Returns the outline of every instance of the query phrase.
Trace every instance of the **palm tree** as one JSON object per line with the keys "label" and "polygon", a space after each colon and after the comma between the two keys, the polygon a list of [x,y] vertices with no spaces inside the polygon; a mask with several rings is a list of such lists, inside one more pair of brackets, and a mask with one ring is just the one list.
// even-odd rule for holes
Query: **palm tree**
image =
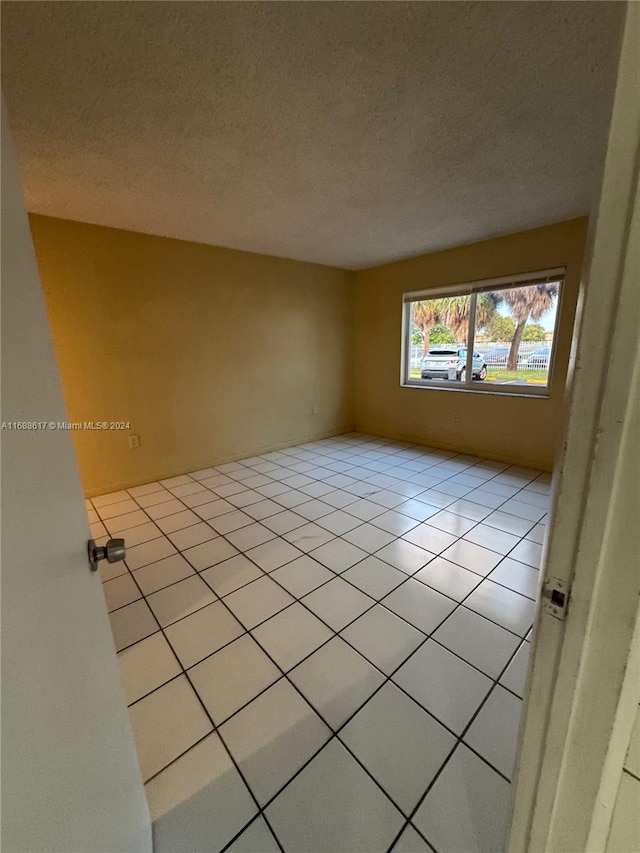
{"label": "palm tree", "polygon": [[558,283],[532,285],[521,287],[511,288],[500,291],[500,295],[509,307],[512,316],[516,322],[516,329],[511,345],[507,361],[507,370],[517,370],[519,348],[526,325],[530,317],[535,321],[539,320],[553,304],[553,299],[558,293],[559,287]]}
{"label": "palm tree", "polygon": [[[436,325],[447,326],[452,332],[457,341],[466,343],[468,338],[469,315],[471,295],[461,296],[442,297],[413,303],[413,323],[422,330],[424,337],[424,356],[428,353],[430,346],[430,331]],[[478,293],[476,307],[476,329],[486,326],[495,312],[499,300],[494,293]]]}

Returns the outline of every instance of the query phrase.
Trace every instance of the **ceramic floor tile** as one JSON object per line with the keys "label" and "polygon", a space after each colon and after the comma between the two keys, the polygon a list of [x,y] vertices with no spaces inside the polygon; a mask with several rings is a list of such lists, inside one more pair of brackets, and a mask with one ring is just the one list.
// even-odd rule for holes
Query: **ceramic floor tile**
{"label": "ceramic floor tile", "polygon": [[475,525],[475,521],[456,514],[448,510],[443,510],[429,519],[430,526],[434,527],[457,537],[462,536],[472,529]]}
{"label": "ceramic floor tile", "polygon": [[118,653],[118,661],[127,704],[131,704],[181,673],[181,669],[172,650],[164,636],[159,632]]}
{"label": "ceramic floor tile", "polygon": [[247,629],[251,629],[289,605],[294,601],[293,597],[267,576],[263,576],[226,596],[224,601],[238,619]]}
{"label": "ceramic floor tile", "polygon": [[279,853],[280,849],[277,844],[263,817],[261,816],[253,821],[250,825],[234,842],[229,848],[228,846],[226,853]]}
{"label": "ceramic floor tile", "polygon": [[396,538],[394,534],[389,533],[369,523],[364,523],[344,534],[342,538],[361,549],[371,554],[393,541]]}
{"label": "ceramic floor tile", "polygon": [[187,506],[195,510],[199,506],[210,503],[216,499],[218,492],[214,493],[206,488],[204,491],[191,494],[182,498],[182,502]]}
{"label": "ceramic floor tile", "polygon": [[330,505],[318,500],[311,500],[300,505],[296,508],[296,512],[309,520],[316,520],[333,512],[334,508]]}
{"label": "ceramic floor tile", "polygon": [[337,538],[315,549],[311,552],[311,556],[316,560],[330,569],[335,572],[340,573],[365,558],[368,554],[355,546],[339,538]]}
{"label": "ceramic floor tile", "polygon": [[143,594],[148,595],[194,574],[194,571],[187,561],[178,553],[149,564],[135,571],[133,575]]}
{"label": "ceramic floor tile", "polygon": [[233,545],[241,551],[245,551],[269,541],[275,538],[276,534],[258,522],[255,522],[234,532],[228,533],[226,537]]}
{"label": "ceramic floor tile", "polygon": [[484,519],[484,525],[498,529],[516,536],[521,537],[528,533],[532,526],[532,522],[528,521],[498,510],[494,511]]}
{"label": "ceramic floor tile", "polygon": [[417,520],[401,514],[399,511],[391,510],[372,519],[371,523],[379,528],[397,536],[401,536],[417,526],[420,522]]}
{"label": "ceramic floor tile", "polygon": [[211,518],[209,522],[210,526],[218,533],[224,535],[228,534],[246,527],[252,524],[253,520],[251,516],[241,510],[236,510]]}
{"label": "ceramic floor tile", "polygon": [[393,681],[405,690],[443,724],[457,734],[460,734],[469,722],[492,686],[491,680],[430,639],[393,675]]}
{"label": "ceramic floor tile", "polygon": [[533,505],[522,501],[516,498],[512,498],[501,505],[500,508],[503,512],[525,519],[529,520],[533,523],[540,521],[546,513],[545,509]]}
{"label": "ceramic floor tile", "polygon": [[199,493],[206,490],[205,488],[200,482],[192,482],[185,484],[174,486],[169,489],[174,496],[181,499],[191,494]]}
{"label": "ceramic floor tile", "polygon": [[152,594],[147,599],[148,603],[162,627],[166,626],[216,600],[215,595],[199,576],[193,576]]}
{"label": "ceramic floor tile", "polygon": [[501,684],[522,698],[524,693],[528,671],[531,647],[531,643],[527,642],[523,642],[504,673],[500,679]]}
{"label": "ceramic floor tile", "polygon": [[371,555],[342,574],[344,579],[375,599],[381,599],[407,579],[406,574]]}
{"label": "ceramic floor tile", "polygon": [[465,534],[464,539],[504,555],[508,554],[519,542],[519,537],[487,525],[481,523]]}
{"label": "ceramic floor tile", "polygon": [[433,559],[434,554],[420,547],[402,539],[396,539],[395,541],[385,546],[376,552],[375,556],[407,574],[411,575],[424,566]]}
{"label": "ceramic floor tile", "polygon": [[344,508],[346,512],[363,521],[368,521],[383,514],[384,508],[365,499],[361,499],[355,501]]}
{"label": "ceramic floor tile", "polygon": [[151,610],[145,601],[141,599],[131,604],[110,613],[109,615],[116,651],[121,650],[156,632],[159,628]]}
{"label": "ceramic floor tile", "polygon": [[264,576],[264,572],[242,554],[237,555],[202,572],[201,576],[219,597],[223,597],[257,579]]}
{"label": "ceramic floor tile", "polygon": [[302,552],[297,548],[284,540],[277,538],[252,549],[246,552],[247,556],[265,571],[269,572],[301,556]]}
{"label": "ceramic floor tile", "polygon": [[482,581],[482,577],[440,557],[437,557],[415,574],[414,578],[426,584],[432,588],[454,600],[460,602]]}
{"label": "ceramic floor tile", "polygon": [[183,485],[188,485],[193,483],[192,478],[187,475],[181,475],[165,479],[159,481],[161,485],[167,488],[171,488]]}
{"label": "ceramic floor tile", "polygon": [[357,519],[353,516],[342,510],[337,510],[318,519],[318,523],[321,527],[325,528],[336,535],[342,535],[361,525],[361,520]]}
{"label": "ceramic floor tile", "polygon": [[282,670],[286,672],[315,650],[333,635],[332,631],[300,604],[296,603],[261,624],[253,632],[253,636]]}
{"label": "ceramic floor tile", "polygon": [[434,554],[439,554],[456,541],[457,537],[451,534],[433,527],[428,524],[421,524],[404,534],[403,539]]}
{"label": "ceramic floor tile", "polygon": [[456,602],[428,587],[419,581],[409,578],[405,583],[392,592],[381,601],[383,605],[428,635],[437,628],[457,606]]}
{"label": "ceramic floor tile", "polygon": [[184,504],[173,497],[172,499],[144,508],[147,515],[155,521],[180,512],[184,510]]}
{"label": "ceramic floor tile", "polygon": [[131,570],[135,570],[156,561],[177,553],[176,548],[164,537],[128,548],[126,554],[126,561],[128,566]]}
{"label": "ceramic floor tile", "polygon": [[433,853],[433,849],[426,843],[410,823],[405,829],[393,848],[393,853]]}
{"label": "ceramic floor tile", "polygon": [[322,501],[336,508],[346,508],[350,505],[355,503],[359,500],[357,496],[342,490],[336,490],[324,496]]}
{"label": "ceramic floor tile", "polygon": [[386,851],[403,824],[403,817],[343,746],[334,740],[320,752],[288,787],[281,793],[267,809],[266,814],[285,851],[313,851],[317,853],[341,853]]}
{"label": "ceramic floor tile", "polygon": [[145,790],[153,823],[153,845],[155,853],[191,853],[195,850],[221,850],[256,813],[256,806],[216,732],[212,733],[169,766],[146,785]]}
{"label": "ceramic floor tile", "polygon": [[205,569],[218,564],[238,554],[237,549],[220,536],[186,550],[182,553],[196,571],[202,571]]}
{"label": "ceramic floor tile", "polygon": [[511,785],[461,743],[413,818],[415,824],[440,853],[498,853],[506,848],[509,827],[511,800]]}
{"label": "ceramic floor tile", "polygon": [[342,632],[342,636],[366,658],[385,673],[389,675],[405,661],[426,638],[424,634],[402,619],[380,605],[376,605],[360,617]]}
{"label": "ceramic floor tile", "polygon": [[348,623],[352,621],[374,604],[374,600],[349,584],[341,578],[335,578],[307,595],[303,599],[304,605],[314,612],[319,618],[336,631],[342,630]]}
{"label": "ceramic floor tile", "polygon": [[189,670],[189,675],[195,688],[215,723],[219,725],[281,677],[280,671],[251,637],[245,634]]}
{"label": "ceramic floor tile", "polygon": [[100,517],[103,521],[132,512],[137,511],[139,507],[129,496],[125,494],[125,499],[114,503],[110,503],[106,505],[94,505]]}
{"label": "ceramic floor tile", "polygon": [[480,575],[485,576],[499,563],[502,558],[499,554],[470,542],[460,538],[459,540],[439,555],[446,559]]}
{"label": "ceramic floor tile", "polygon": [[112,611],[129,604],[136,600],[141,598],[141,594],[130,573],[127,573],[105,582],[102,585],[108,612]]}
{"label": "ceramic floor tile", "polygon": [[308,524],[307,519],[290,510],[286,510],[264,519],[263,525],[278,535],[282,535],[296,528]]}
{"label": "ceramic floor tile", "polygon": [[303,504],[312,500],[311,496],[296,490],[292,489],[283,493],[282,493],[275,498],[276,502],[282,506],[290,509],[299,507]]}
{"label": "ceramic floor tile", "polygon": [[140,496],[135,496],[136,503],[141,507],[145,508],[157,505],[164,502],[174,500],[171,493],[162,487],[160,490]]}
{"label": "ceramic floor tile", "polygon": [[200,520],[198,516],[190,510],[186,509],[175,514],[161,518],[156,521],[157,525],[164,533],[169,534],[173,532],[187,527],[193,524],[197,524]]}
{"label": "ceramic floor tile", "polygon": [[484,580],[471,594],[465,602],[465,606],[490,620],[519,635],[524,637],[531,626],[534,619],[536,606],[534,601],[488,580]]}
{"label": "ceramic floor tile", "polygon": [[340,638],[336,636],[290,672],[289,677],[311,704],[329,724],[334,729],[340,727],[371,695],[384,680],[384,676],[379,672],[364,658]]}
{"label": "ceramic floor tile", "polygon": [[193,508],[198,516],[205,520],[210,520],[235,510],[235,505],[240,505],[239,496],[236,495],[229,499],[234,502],[232,503],[223,499],[217,499],[197,506]]}
{"label": "ceramic floor tile", "polygon": [[499,685],[497,685],[473,722],[465,736],[465,743],[477,752],[508,778],[512,777],[514,768],[522,701]]}
{"label": "ceramic floor tile", "polygon": [[[104,583],[113,579],[130,573],[124,561],[120,561],[115,563],[108,563],[105,559],[98,564],[98,570],[101,582]],[[98,546],[106,544],[108,537],[103,537],[95,541]]]}
{"label": "ceramic floor tile", "polygon": [[206,522],[199,522],[199,523],[178,531],[173,532],[169,535],[169,539],[178,550],[183,551],[189,548],[218,537],[216,533]]}
{"label": "ceramic floor tile", "polygon": [[330,736],[330,731],[314,711],[285,679],[283,678],[220,727],[220,733],[235,759],[259,803],[263,806],[289,780]]}
{"label": "ceramic floor tile", "polygon": [[131,540],[133,531],[138,527],[149,523],[149,516],[142,510],[138,510],[104,520],[104,525],[109,531],[111,537],[122,537],[127,539],[127,544],[133,544]]}
{"label": "ceramic floor tile", "polygon": [[541,574],[537,569],[513,559],[506,557],[491,573],[489,577],[493,581],[507,587],[512,590],[535,600],[538,596],[539,586],[541,582]]}
{"label": "ceramic floor tile", "polygon": [[234,640],[243,634],[244,630],[240,624],[221,602],[214,602],[166,628],[165,633],[182,665],[186,669]]}
{"label": "ceramic floor tile", "polygon": [[157,538],[162,538],[163,534],[153,522],[148,522],[125,530],[121,532],[121,538],[125,538],[125,545],[127,549],[137,545],[142,544]]}
{"label": "ceramic floor tile", "polygon": [[281,512],[282,510],[282,506],[271,500],[267,499],[247,506],[244,509],[245,513],[249,515],[256,520],[263,521]]}
{"label": "ceramic floor tile", "polygon": [[159,482],[154,482],[152,483],[146,484],[134,487],[127,490],[132,497],[136,498],[154,493],[158,493],[164,491],[164,487]]}
{"label": "ceramic floor tile", "polygon": [[449,505],[447,508],[449,512],[459,515],[476,522],[479,522],[488,517],[492,512],[491,508],[484,507],[479,504],[464,499],[460,499]]}
{"label": "ceramic floor tile", "polygon": [[373,697],[351,720],[340,733],[340,738],[351,750],[403,811],[408,814],[413,810],[456,743],[456,738],[410,698],[389,681]]}
{"label": "ceramic floor tile", "polygon": [[309,552],[325,544],[335,538],[334,534],[314,523],[308,523],[287,533],[283,534],[283,538],[304,552]]}
{"label": "ceramic floor tile", "polygon": [[527,541],[531,541],[536,543],[540,545],[543,545],[546,533],[546,525],[542,523],[538,523],[529,531],[525,537]]}
{"label": "ceramic floor tile", "polygon": [[307,555],[304,555],[295,560],[270,573],[271,578],[276,581],[295,597],[300,598],[335,577],[334,573]]}
{"label": "ceramic floor tile", "polygon": [[434,634],[434,639],[494,679],[498,678],[518,646],[520,641],[517,636],[463,606],[457,609]]}
{"label": "ceramic floor tile", "polygon": [[185,676],[181,676],[169,682],[130,707],[130,714],[142,776],[145,782],[191,746],[212,730],[212,726],[196,695]]}
{"label": "ceramic floor tile", "polygon": [[542,554],[542,545],[531,541],[524,540],[520,542],[516,546],[510,553],[510,557],[539,570],[541,564]]}

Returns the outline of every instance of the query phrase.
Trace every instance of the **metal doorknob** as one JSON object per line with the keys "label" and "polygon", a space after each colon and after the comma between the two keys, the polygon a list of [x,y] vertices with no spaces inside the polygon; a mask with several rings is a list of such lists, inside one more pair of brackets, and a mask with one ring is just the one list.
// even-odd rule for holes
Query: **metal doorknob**
{"label": "metal doorknob", "polygon": [[114,563],[123,560],[126,555],[125,539],[121,538],[110,539],[104,546],[97,546],[94,539],[88,540],[88,557],[92,571],[97,571],[99,561],[106,559],[108,563]]}

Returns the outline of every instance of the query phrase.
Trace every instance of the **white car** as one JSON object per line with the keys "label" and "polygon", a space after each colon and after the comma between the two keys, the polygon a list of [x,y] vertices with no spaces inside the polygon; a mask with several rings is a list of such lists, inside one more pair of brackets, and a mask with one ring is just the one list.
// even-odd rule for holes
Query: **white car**
{"label": "white car", "polygon": [[[445,349],[431,349],[421,362],[421,379],[449,379],[451,370],[455,368],[455,380],[466,382],[466,369],[467,349],[462,347],[453,348]],[[482,380],[486,379],[487,371],[485,360],[480,353],[474,351],[472,365],[472,378]]]}

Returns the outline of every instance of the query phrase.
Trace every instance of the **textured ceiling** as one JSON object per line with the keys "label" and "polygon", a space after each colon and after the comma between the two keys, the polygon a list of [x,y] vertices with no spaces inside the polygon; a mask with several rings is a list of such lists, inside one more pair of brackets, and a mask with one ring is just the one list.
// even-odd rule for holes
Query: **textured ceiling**
{"label": "textured ceiling", "polygon": [[29,209],[38,213],[355,269],[585,214],[597,189],[611,104],[623,6],[615,2],[482,3],[380,2],[10,2],[2,2],[3,83]]}

